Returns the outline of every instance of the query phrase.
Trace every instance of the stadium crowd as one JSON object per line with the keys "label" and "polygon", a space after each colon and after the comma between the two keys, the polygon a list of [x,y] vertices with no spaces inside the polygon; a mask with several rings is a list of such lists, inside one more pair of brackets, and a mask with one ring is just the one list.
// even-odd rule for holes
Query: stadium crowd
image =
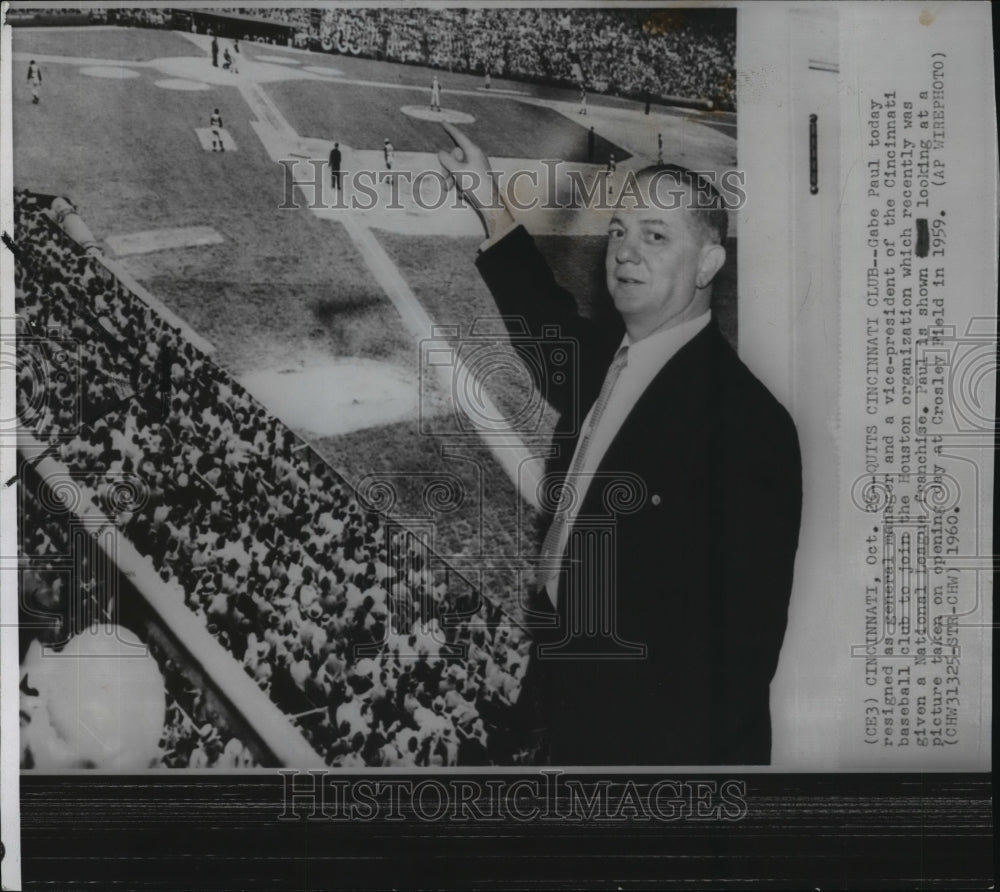
{"label": "stadium crowd", "polygon": [[[79,346],[81,372],[52,386],[45,357],[33,371],[19,371],[19,409],[37,438],[58,446],[58,455],[140,552],[150,559],[159,579],[196,614],[331,765],[454,765],[508,763],[524,758],[509,720],[526,666],[529,641],[496,607],[468,591],[464,582],[437,565],[417,539],[362,503],[344,480],[222,370],[53,226],[39,198],[19,191],[15,197],[17,243],[16,307],[31,331]],[[122,480],[133,482],[130,498],[120,499]]]}
{"label": "stadium crowd", "polygon": [[735,30],[731,11],[659,10],[653,13],[631,10],[531,8],[405,9],[401,8],[357,9],[346,7],[324,10],[318,26],[307,9],[236,7],[216,11],[256,16],[294,26],[325,50],[472,73],[582,87],[595,92],[649,100],[710,100],[716,109],[735,110]]}
{"label": "stadium crowd", "polygon": [[[625,10],[534,8],[505,8],[429,9],[336,7],[315,15],[309,7],[212,7],[212,15],[232,15],[281,24],[297,30],[296,44],[336,52],[465,72],[584,88],[590,91],[650,101],[709,100],[716,109],[735,110],[735,30],[732,10]],[[90,21],[144,27],[171,27],[173,10],[123,7],[90,9]],[[247,26],[240,39],[275,41]],[[52,14],[84,11],[51,9]]]}
{"label": "stadium crowd", "polygon": [[[66,573],[66,557],[73,554],[67,522],[53,517],[50,498],[46,499],[38,494],[38,480],[32,472],[19,475],[20,488],[19,537],[21,557],[29,562],[20,575],[22,620],[19,630],[21,659],[34,641],[59,650],[71,638],[95,625],[106,627],[119,623],[121,606],[113,601],[126,585],[121,578],[111,587],[103,573],[97,574],[86,551],[74,556],[74,577]],[[230,769],[253,767],[256,763],[250,749],[228,727],[210,701],[206,690],[192,672],[171,658],[134,616],[127,624],[133,631],[140,630],[163,678],[166,697],[166,713],[156,761],[146,767],[190,767]],[[32,703],[35,693],[30,676],[21,678],[21,728],[37,720],[51,734],[53,726],[40,711],[46,705]],[[22,749],[22,768],[31,768],[34,756],[29,747]],[[76,591],[70,594],[66,582],[75,577]]]}

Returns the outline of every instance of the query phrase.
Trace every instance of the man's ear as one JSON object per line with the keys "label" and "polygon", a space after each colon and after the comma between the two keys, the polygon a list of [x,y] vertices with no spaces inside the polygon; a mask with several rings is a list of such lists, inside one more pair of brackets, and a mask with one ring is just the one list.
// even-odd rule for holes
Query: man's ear
{"label": "man's ear", "polygon": [[701,249],[696,279],[696,286],[700,289],[708,287],[724,264],[726,259],[726,249],[720,244],[706,244]]}

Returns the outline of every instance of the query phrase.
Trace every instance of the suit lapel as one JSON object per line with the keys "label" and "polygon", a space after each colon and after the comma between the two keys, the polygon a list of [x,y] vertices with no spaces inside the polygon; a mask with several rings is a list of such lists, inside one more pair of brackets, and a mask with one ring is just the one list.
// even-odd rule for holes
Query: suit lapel
{"label": "suit lapel", "polygon": [[692,426],[701,424],[706,417],[706,408],[710,402],[712,372],[718,360],[719,334],[713,321],[675,354],[664,366],[639,398],[604,455],[598,471],[611,473],[624,470],[638,470],[646,461],[659,459],[658,455],[651,453],[650,444],[661,443],[678,435],[694,437],[697,432]]}

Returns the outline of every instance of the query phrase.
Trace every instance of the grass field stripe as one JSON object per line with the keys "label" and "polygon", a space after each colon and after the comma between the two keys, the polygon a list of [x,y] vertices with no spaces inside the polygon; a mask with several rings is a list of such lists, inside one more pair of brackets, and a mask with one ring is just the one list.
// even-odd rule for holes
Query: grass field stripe
{"label": "grass field stripe", "polygon": [[94,67],[98,66],[119,67],[150,67],[151,63],[147,61],[118,60],[57,55],[36,54],[25,52],[13,53],[12,59],[25,62],[34,59],[39,63]]}
{"label": "grass field stripe", "polygon": [[247,103],[260,121],[267,124],[279,135],[290,138],[297,139],[298,135],[257,81],[241,79],[239,89]]}

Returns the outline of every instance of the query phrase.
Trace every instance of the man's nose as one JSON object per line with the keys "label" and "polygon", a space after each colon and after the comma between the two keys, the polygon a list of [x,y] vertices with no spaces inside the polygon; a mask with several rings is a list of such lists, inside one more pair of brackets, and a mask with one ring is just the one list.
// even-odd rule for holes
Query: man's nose
{"label": "man's nose", "polygon": [[635,237],[631,235],[625,235],[616,247],[615,254],[615,261],[620,264],[632,262],[637,262],[638,258],[637,247]]}

